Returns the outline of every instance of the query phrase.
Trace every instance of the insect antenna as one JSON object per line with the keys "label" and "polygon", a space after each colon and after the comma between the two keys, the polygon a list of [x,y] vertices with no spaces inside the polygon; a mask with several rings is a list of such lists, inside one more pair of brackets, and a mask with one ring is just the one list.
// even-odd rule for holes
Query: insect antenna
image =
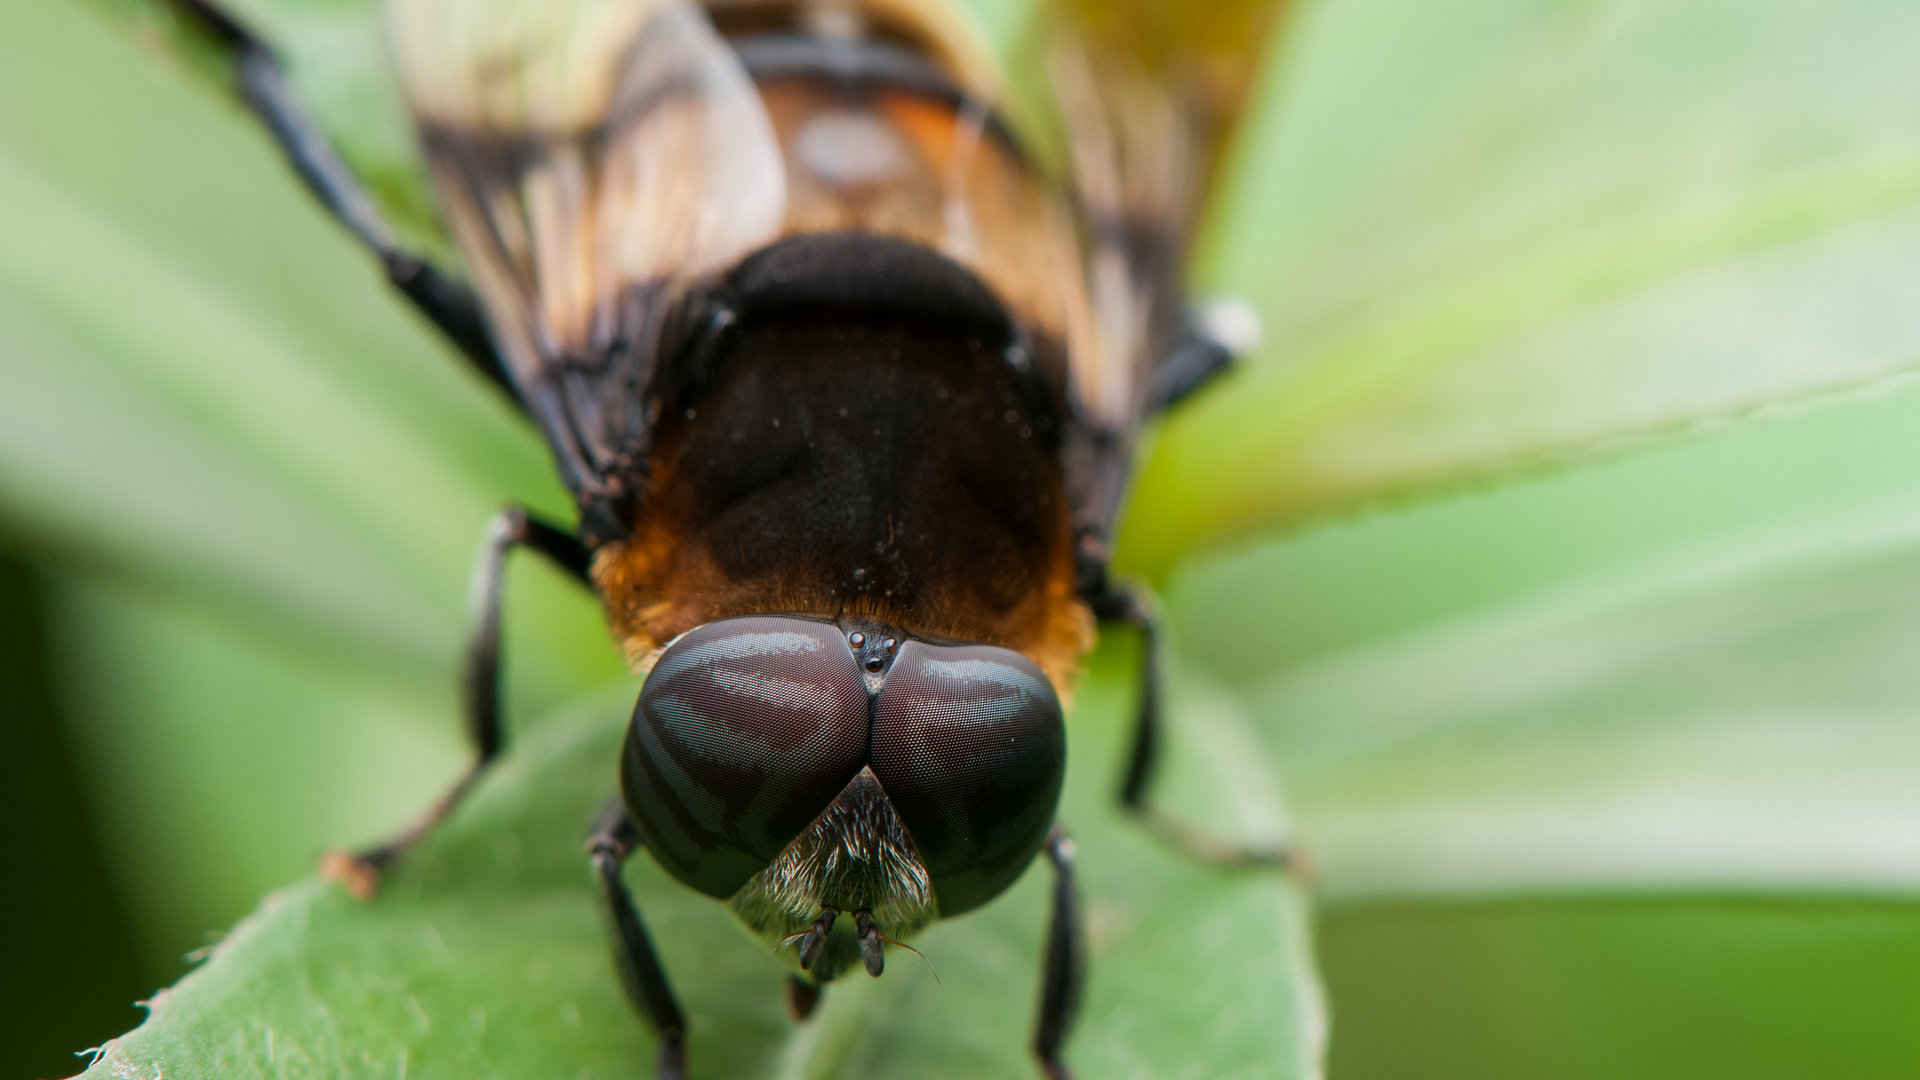
{"label": "insect antenna", "polygon": [[912,953],[921,959],[938,985],[943,985],[935,967],[924,952],[905,942],[889,938],[882,935],[878,938],[884,944],[900,948]]}

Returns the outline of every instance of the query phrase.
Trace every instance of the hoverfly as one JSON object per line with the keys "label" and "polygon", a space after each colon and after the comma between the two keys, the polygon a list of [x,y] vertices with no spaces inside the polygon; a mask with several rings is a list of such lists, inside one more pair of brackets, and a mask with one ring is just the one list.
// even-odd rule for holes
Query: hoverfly
{"label": "hoverfly", "polygon": [[1053,819],[1066,761],[1062,701],[1098,621],[1129,624],[1146,633],[1140,713],[1119,802],[1184,846],[1218,858],[1277,862],[1284,853],[1232,850],[1153,812],[1146,796],[1159,743],[1153,624],[1146,600],[1109,577],[1106,556],[1141,423],[1223,370],[1232,351],[1185,303],[1178,271],[1209,170],[1277,3],[1227,4],[1226,34],[1190,46],[1114,14],[1153,5],[1063,7],[1051,72],[1066,118],[1070,186],[1056,182],[996,105],[996,70],[955,12],[917,0],[391,0],[388,17],[398,78],[468,283],[399,246],[377,208],[290,95],[271,47],[210,0],[171,0],[227,52],[241,93],[316,197],[377,257],[394,285],[539,427],[579,512],[573,528],[509,508],[492,522],[463,687],[475,762],[425,813],[382,845],[329,859],[328,870],[362,893],[454,807],[503,747],[498,691],[501,590],[507,554],[530,547],[598,593],[620,647],[645,677],[621,756],[621,786],[588,841],[626,994],[658,1035],[660,1076],[684,1074],[686,1021],[620,869],[642,847],[684,885],[719,900],[789,963],[788,1004],[803,1019],[831,979],[856,967],[880,976],[886,945],[994,899],[1040,854],[1055,878],[1033,1053],[1057,1077],[1085,973],[1071,845]]}

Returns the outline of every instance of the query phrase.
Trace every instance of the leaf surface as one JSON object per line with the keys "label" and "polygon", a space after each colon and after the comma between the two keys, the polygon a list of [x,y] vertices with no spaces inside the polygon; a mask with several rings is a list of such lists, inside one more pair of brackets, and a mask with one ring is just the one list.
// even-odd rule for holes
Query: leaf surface
{"label": "leaf surface", "polygon": [[[291,1076],[631,1076],[652,1060],[651,1036],[627,1009],[614,978],[581,841],[584,822],[612,786],[617,738],[630,690],[573,709],[517,748],[450,825],[427,842],[373,903],[358,903],[330,884],[312,881],[277,893],[213,950],[201,968],[154,1000],[148,1023],[106,1047],[88,1075]],[[1071,1059],[1090,1076],[1315,1075],[1324,1044],[1324,1012],[1307,957],[1303,898],[1281,875],[1199,871],[1164,852],[1110,809],[1107,777],[1117,765],[1123,702],[1110,693],[1082,703],[1073,728],[1074,769],[1062,816],[1074,830],[1092,940],[1090,993]],[[640,855],[627,873],[690,1017],[694,1076],[1016,1076],[1024,1073],[1047,901],[1046,871],[1038,863],[1004,899],[917,939],[929,963],[896,949],[881,981],[850,977],[830,988],[820,1013],[798,1028],[783,1015],[780,964],[737,928],[722,907],[677,886]],[[1275,792],[1229,760],[1210,759],[1212,803],[1271,809]],[[1205,980],[1139,979],[1137,973],[1193,968],[1209,972]]]}
{"label": "leaf surface", "polygon": [[1466,7],[1343,0],[1306,6],[1277,62],[1223,199],[1201,276],[1206,286],[1248,297],[1265,318],[1266,346],[1248,368],[1169,421],[1143,472],[1122,546],[1130,565],[1159,574],[1182,555],[1313,518],[1617,450],[1623,442],[1877,381],[1920,364],[1920,310],[1909,299],[1920,227],[1920,143],[1909,71],[1920,37],[1920,10],[1897,0],[1863,0],[1838,5],[1489,0]]}
{"label": "leaf surface", "polygon": [[1912,896],[1920,882],[1920,810],[1909,781],[1920,761],[1911,652],[1920,636],[1920,476],[1906,453],[1920,419],[1920,383],[1908,382],[1795,415],[1298,536],[1184,572],[1169,595],[1182,654],[1245,705],[1300,814],[1303,834],[1322,858],[1324,898],[1331,903],[1413,897],[1656,891]]}

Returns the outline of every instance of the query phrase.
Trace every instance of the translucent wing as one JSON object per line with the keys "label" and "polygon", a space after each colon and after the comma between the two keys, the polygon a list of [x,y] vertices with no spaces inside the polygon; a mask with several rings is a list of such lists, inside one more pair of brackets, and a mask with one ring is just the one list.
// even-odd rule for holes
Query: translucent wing
{"label": "translucent wing", "polygon": [[1233,130],[1285,0],[1230,0],[1201,6],[1157,0],[1059,0],[1051,7],[1045,51],[1049,77],[1061,109],[1072,179],[1087,236],[1090,298],[1098,349],[1074,366],[1076,398],[1082,413],[1105,430],[1089,452],[1102,460],[1086,471],[1094,490],[1081,492],[1083,526],[1100,536],[1110,529],[1125,487],[1135,431],[1148,413],[1165,401],[1170,367],[1190,360],[1197,337],[1181,283],[1186,253],[1224,145]]}
{"label": "translucent wing", "polygon": [[1202,6],[1158,0],[1059,0],[1056,13],[1109,83],[1133,84],[1135,93],[1144,88],[1173,106],[1181,114],[1200,182],[1190,194],[1202,195],[1214,165],[1245,104],[1258,67],[1289,0],[1222,0]]}
{"label": "translucent wing", "polygon": [[617,490],[645,448],[653,404],[648,393],[665,319],[692,284],[729,266],[778,233],[787,199],[780,151],[754,86],[699,5],[668,0],[394,0],[388,11],[393,53],[436,188],[519,389],[551,443],[563,476],[584,506],[615,503],[635,493]]}

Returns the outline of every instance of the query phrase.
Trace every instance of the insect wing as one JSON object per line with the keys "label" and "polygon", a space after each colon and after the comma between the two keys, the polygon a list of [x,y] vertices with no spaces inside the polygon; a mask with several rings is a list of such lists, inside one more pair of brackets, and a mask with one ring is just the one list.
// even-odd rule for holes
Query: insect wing
{"label": "insect wing", "polygon": [[1224,146],[1242,108],[1269,35],[1287,0],[1228,0],[1199,9],[1162,0],[1060,0],[1054,5],[1049,74],[1066,117],[1072,177],[1093,238],[1095,306],[1114,353],[1133,355],[1128,377],[1108,376],[1112,383],[1100,397],[1110,410],[1138,404],[1141,394],[1134,387],[1155,354],[1164,353],[1168,323],[1184,313],[1163,309],[1177,294],[1181,264]]}
{"label": "insect wing", "polygon": [[787,198],[781,155],[756,89],[699,5],[665,0],[394,0],[388,11],[392,51],[442,205],[481,297],[510,374],[547,435],[568,485],[586,503],[646,446],[648,389],[666,315],[691,284],[730,265],[777,234]]}
{"label": "insect wing", "polygon": [[1077,358],[1073,368],[1076,407],[1100,432],[1084,452],[1094,463],[1083,470],[1093,488],[1080,494],[1084,528],[1102,537],[1110,530],[1124,494],[1136,430],[1153,407],[1167,366],[1190,341],[1192,326],[1182,282],[1188,246],[1220,157],[1286,0],[1228,0],[1201,8],[1159,0],[1056,0],[1047,13],[1043,54],[1065,131],[1070,174],[1086,240],[1087,285],[1097,348]]}
{"label": "insect wing", "polygon": [[1244,106],[1262,60],[1290,0],[1218,0],[1202,7],[1165,0],[1058,0],[1056,17],[1112,80],[1145,82],[1180,105],[1196,149],[1202,190]]}

